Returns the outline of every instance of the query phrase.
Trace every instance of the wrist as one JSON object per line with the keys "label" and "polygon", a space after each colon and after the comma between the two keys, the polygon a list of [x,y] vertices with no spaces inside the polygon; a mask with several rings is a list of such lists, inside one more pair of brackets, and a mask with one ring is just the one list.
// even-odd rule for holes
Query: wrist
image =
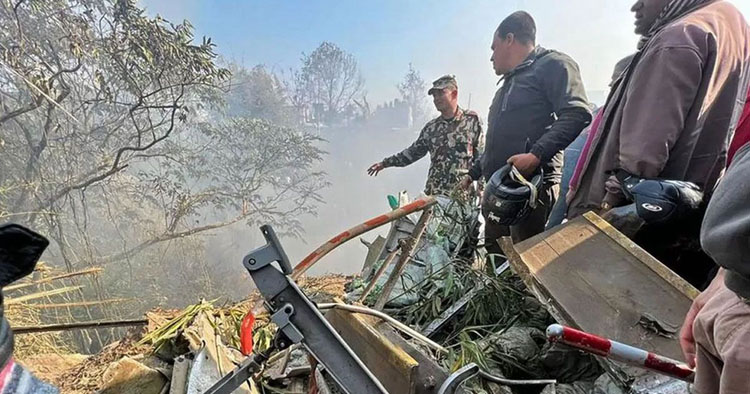
{"label": "wrist", "polygon": [[538,145],[534,145],[529,152],[531,154],[537,158],[538,163],[542,163],[543,151],[542,147]]}

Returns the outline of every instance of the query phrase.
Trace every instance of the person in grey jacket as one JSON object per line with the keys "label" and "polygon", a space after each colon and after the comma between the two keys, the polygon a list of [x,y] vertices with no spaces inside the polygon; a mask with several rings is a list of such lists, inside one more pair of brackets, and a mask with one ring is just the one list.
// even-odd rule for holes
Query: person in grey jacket
{"label": "person in grey jacket", "polygon": [[687,315],[680,334],[680,340],[687,363],[696,369],[694,392],[698,394],[731,393],[750,393],[750,303],[750,196],[750,143],[738,150],[731,165],[716,189],[706,211],[701,230],[701,243],[704,249],[721,268],[710,286],[697,297]]}
{"label": "person in grey jacket", "polygon": [[494,32],[491,61],[496,75],[500,76],[503,84],[496,94],[490,107],[484,155],[475,164],[463,181],[464,187],[483,177],[486,181],[499,169],[507,163],[513,164],[522,174],[529,175],[541,166],[544,173],[544,185],[537,208],[522,222],[510,228],[486,221],[485,236],[489,241],[487,245],[488,253],[499,253],[499,247],[495,241],[498,237],[510,235],[517,242],[542,232],[551,209],[558,197],[562,163],[562,150],[568,146],[591,120],[591,113],[578,66],[570,57],[560,52],[536,46],[536,25],[531,15],[523,11],[518,11],[505,18]]}

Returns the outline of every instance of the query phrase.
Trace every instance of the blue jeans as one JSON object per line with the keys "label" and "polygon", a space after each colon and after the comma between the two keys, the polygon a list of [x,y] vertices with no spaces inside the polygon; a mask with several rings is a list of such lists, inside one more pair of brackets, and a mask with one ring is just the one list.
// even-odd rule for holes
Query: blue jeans
{"label": "blue jeans", "polygon": [[575,169],[578,160],[587,138],[589,132],[583,132],[565,149],[564,153],[560,193],[559,197],[553,207],[546,225],[545,230],[548,230],[562,223],[566,216],[567,210],[566,196],[569,189],[569,184]]}

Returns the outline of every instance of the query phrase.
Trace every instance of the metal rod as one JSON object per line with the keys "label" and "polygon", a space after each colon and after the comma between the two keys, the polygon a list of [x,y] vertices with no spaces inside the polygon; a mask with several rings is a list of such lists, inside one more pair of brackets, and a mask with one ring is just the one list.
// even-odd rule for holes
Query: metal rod
{"label": "metal rod", "polygon": [[382,291],[375,304],[373,309],[382,310],[386,304],[390,299],[391,294],[396,284],[403,272],[421,238],[424,233],[432,213],[432,207],[427,207],[423,212],[412,233],[411,238],[407,240],[405,245],[401,249],[401,253],[397,262],[390,276],[384,285]]}
{"label": "metal rod", "polygon": [[363,301],[369,294],[375,286],[378,280],[393,261],[398,252],[399,248],[396,248],[385,258],[383,264],[378,269],[364,290],[362,294],[359,299],[359,302],[363,302]]}
{"label": "metal rod", "polygon": [[406,325],[383,312],[369,308],[339,303],[324,303],[322,304],[318,304],[318,309],[324,310],[327,309],[340,309],[356,313],[366,314],[377,317],[391,324],[395,328],[412,337],[420,341],[434,349],[442,353],[447,354],[449,350],[438,344]]}
{"label": "metal rod", "polygon": [[302,260],[294,269],[291,277],[296,280],[319,260],[337,247],[351,239],[407,215],[424,209],[433,205],[438,201],[433,197],[428,196],[417,199],[411,203],[387,213],[378,216],[351,228],[330,239]]}
{"label": "metal rod", "polygon": [[546,379],[524,380],[518,380],[508,379],[490,374],[484,370],[480,369],[479,376],[485,379],[495,383],[508,386],[531,385],[540,385],[555,384],[558,382],[554,379]]}
{"label": "metal rod", "polygon": [[82,322],[76,323],[58,324],[23,327],[12,327],[13,334],[25,334],[54,331],[60,331],[76,329],[101,328],[115,327],[134,326],[149,324],[147,319],[139,319],[137,320],[103,321]]}

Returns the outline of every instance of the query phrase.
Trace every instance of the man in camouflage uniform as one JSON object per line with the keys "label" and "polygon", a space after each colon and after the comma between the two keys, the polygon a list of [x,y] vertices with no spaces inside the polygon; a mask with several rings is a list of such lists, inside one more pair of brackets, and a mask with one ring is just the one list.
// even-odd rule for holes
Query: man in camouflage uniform
{"label": "man in camouflage uniform", "polygon": [[[475,159],[479,157],[483,146],[483,137],[482,128],[478,115],[472,111],[461,109],[458,105],[458,91],[456,79],[451,75],[446,75],[433,82],[433,86],[427,93],[433,97],[434,106],[442,114],[426,124],[417,139],[412,145],[401,152],[372,165],[367,172],[374,177],[382,170],[389,167],[405,167],[419,160],[429,152],[431,163],[424,192],[429,195],[442,195],[455,197],[455,189],[462,176],[472,167]],[[464,195],[464,191],[459,191],[459,195]]]}

